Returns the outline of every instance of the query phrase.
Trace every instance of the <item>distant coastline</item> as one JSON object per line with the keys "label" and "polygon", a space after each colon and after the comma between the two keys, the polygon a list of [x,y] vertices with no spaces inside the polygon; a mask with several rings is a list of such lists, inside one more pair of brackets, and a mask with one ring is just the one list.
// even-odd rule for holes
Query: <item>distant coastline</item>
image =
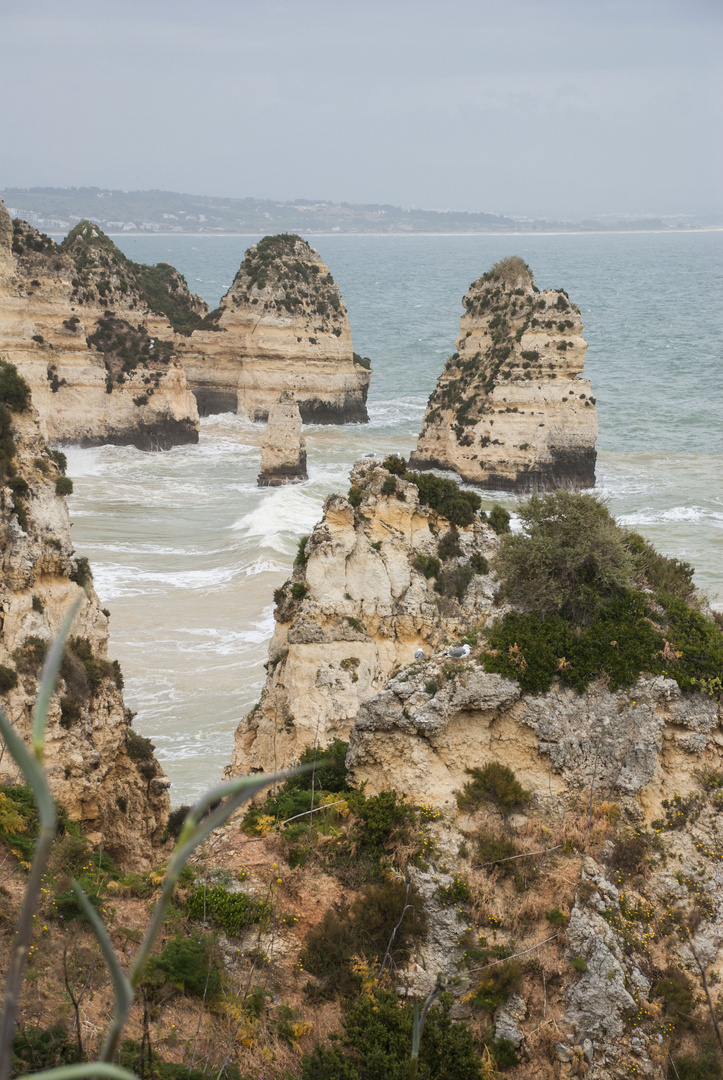
{"label": "distant coastline", "polygon": [[289,232],[311,237],[342,235],[383,236],[387,235],[454,236],[535,235],[717,231],[723,228],[723,222],[712,216],[680,213],[667,215],[623,213],[594,215],[574,220],[509,215],[479,211],[408,209],[388,204],[357,204],[307,200],[281,201],[251,198],[223,198],[162,191],[126,191],[95,188],[8,188],[0,189],[0,197],[13,217],[23,218],[41,231],[54,234],[69,230],[81,220],[92,220],[108,235],[254,236]]}

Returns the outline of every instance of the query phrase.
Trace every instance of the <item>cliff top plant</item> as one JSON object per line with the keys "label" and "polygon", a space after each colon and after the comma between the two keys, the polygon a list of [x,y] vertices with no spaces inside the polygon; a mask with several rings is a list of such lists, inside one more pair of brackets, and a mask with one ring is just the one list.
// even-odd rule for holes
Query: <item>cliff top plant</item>
{"label": "cliff top plant", "polygon": [[535,287],[535,279],[529,266],[520,256],[509,256],[499,261],[477,281],[481,283],[498,283],[513,289],[519,287]]}
{"label": "cliff top plant", "polygon": [[30,388],[26,381],[19,374],[15,365],[0,359],[0,403],[15,412],[23,412],[30,408]]}
{"label": "cliff top plant", "polygon": [[420,503],[436,510],[450,521],[450,525],[464,527],[472,523],[481,506],[481,498],[474,492],[460,488],[453,480],[438,477],[432,473],[419,473],[408,470],[406,460],[396,455],[390,455],[384,461],[384,468],[393,475],[400,476],[418,487]]}
{"label": "cliff top plant", "polygon": [[632,575],[633,562],[625,543],[625,536],[603,503],[594,495],[558,491],[542,496],[534,496],[522,504],[518,510],[522,523],[522,533],[504,535],[494,566],[502,579],[504,594],[516,604],[542,615],[556,614],[577,623],[588,623],[602,602],[628,586]]}

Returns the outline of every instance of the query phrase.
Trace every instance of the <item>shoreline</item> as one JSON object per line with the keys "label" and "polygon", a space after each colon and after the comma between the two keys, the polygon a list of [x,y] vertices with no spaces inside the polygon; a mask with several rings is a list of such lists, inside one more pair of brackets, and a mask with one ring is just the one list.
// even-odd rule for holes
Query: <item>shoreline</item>
{"label": "shoreline", "polygon": [[[387,237],[391,238],[404,237],[487,237],[503,236],[524,237],[615,235],[645,235],[723,233],[723,226],[691,229],[666,229],[570,230],[530,231],[522,230],[510,231],[506,230],[463,232],[325,232],[304,231],[304,236],[329,238],[340,237]],[[240,233],[232,232],[202,232],[198,233],[183,231],[168,232],[156,231],[104,231],[108,237],[156,237],[167,238],[171,237],[206,238],[245,238],[264,235],[261,231]],[[66,236],[67,232],[53,230],[45,233],[51,237]]]}

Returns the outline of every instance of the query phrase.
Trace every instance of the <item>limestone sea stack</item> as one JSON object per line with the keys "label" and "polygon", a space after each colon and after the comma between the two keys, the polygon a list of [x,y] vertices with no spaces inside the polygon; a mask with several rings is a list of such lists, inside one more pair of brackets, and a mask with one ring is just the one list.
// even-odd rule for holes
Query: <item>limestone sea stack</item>
{"label": "limestone sea stack", "polygon": [[203,301],[191,295],[182,276],[166,263],[151,268],[132,263],[94,223],[80,222],[60,245],[25,222],[12,220],[0,202],[0,354],[17,367],[30,386],[44,437],[51,442],[96,445],[104,443],[131,444],[147,450],[198,441],[199,422],[196,404],[176,356],[174,338],[200,323],[207,309]]}
{"label": "limestone sea stack", "polygon": [[526,492],[593,487],[595,480],[597,415],[589,381],[581,378],[587,345],[583,339],[580,312],[563,290],[538,290],[531,270],[521,258],[511,257],[501,261],[472,284],[463,301],[464,309],[455,353],[450,357],[430,398],[411,466],[418,469],[449,468],[467,481],[492,489]]}
{"label": "limestone sea stack", "polygon": [[261,470],[258,479],[258,485],[262,487],[278,486],[307,479],[305,440],[301,432],[302,426],[300,411],[293,395],[288,391],[282,391],[278,401],[270,409],[267,427],[261,437],[260,442],[262,450]]}
{"label": "limestone sea stack", "polygon": [[[58,451],[49,451],[40,434],[37,412],[29,406],[29,391],[12,366],[0,363],[0,704],[23,739],[30,736],[32,711],[44,657],[70,607],[80,597],[82,604],[71,631],[56,690],[50,701],[44,761],[52,793],[74,821],[79,821],[89,842],[102,845],[120,865],[137,869],[151,866],[170,812],[169,787],[148,740],[133,731],[130,712],[124,704],[119,663],[108,660],[109,612],[100,607],[87,560],[74,554],[65,496],[73,485],[63,474],[64,458]],[[7,749],[0,756],[0,784],[23,782]]]}
{"label": "limestone sea stack", "polygon": [[247,251],[233,284],[217,308],[183,346],[183,364],[202,414],[239,410],[255,420],[265,420],[283,390],[293,391],[304,423],[337,423],[368,422],[366,400],[371,374],[367,361],[353,355],[350,325],[338,286],[316,251],[300,236],[285,234],[266,237]]}
{"label": "limestone sea stack", "polygon": [[[354,466],[348,498],[340,494],[328,497],[322,517],[295,562],[292,578],[275,593],[275,632],[269,648],[268,676],[259,704],[239,723],[229,775],[288,767],[297,761],[305,748],[347,738],[361,703],[381,692],[395,667],[412,662],[418,648],[428,654],[484,622],[493,605],[494,590],[486,557],[496,549],[495,531],[475,512],[480,500],[474,492],[460,492],[455,483],[424,475],[429,484],[421,489],[404,475],[395,475],[380,463],[366,460]],[[446,503],[431,498],[441,509],[430,506],[430,489],[446,492]],[[460,523],[453,526],[445,510]]]}

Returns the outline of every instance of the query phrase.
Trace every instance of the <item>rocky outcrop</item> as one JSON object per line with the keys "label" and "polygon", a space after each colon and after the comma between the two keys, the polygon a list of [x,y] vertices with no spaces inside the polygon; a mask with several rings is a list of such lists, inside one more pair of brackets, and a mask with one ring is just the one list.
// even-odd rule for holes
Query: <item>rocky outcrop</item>
{"label": "rocky outcrop", "polygon": [[267,680],[258,706],[240,722],[236,735],[230,775],[281,768],[295,762],[304,748],[347,737],[361,703],[379,693],[396,667],[410,663],[419,648],[428,652],[482,624],[492,606],[493,589],[485,557],[495,550],[497,539],[490,527],[470,510],[470,524],[453,529],[448,519],[424,503],[417,485],[400,476],[393,476],[378,462],[362,461],[353,468],[349,496],[333,495],[326,502],[322,521],[315,528],[295,566],[293,577],[276,593],[276,627],[270,647]]}
{"label": "rocky outcrop", "polygon": [[297,235],[267,236],[247,252],[232,285],[215,310],[181,347],[184,368],[202,414],[240,410],[255,420],[264,420],[282,391],[293,391],[304,422],[333,424],[368,421],[366,402],[371,373],[366,363],[353,355],[350,328],[341,294],[328,269],[314,249]]}
{"label": "rocky outcrop", "polygon": [[174,350],[175,334],[200,323],[206,306],[189,292],[181,275],[170,266],[142,267],[129,261],[97,227],[88,222],[80,223],[60,246],[22,221],[13,222],[0,202],[0,353],[15,365],[31,387],[33,402],[39,413],[43,437],[52,442],[92,445],[111,442],[155,450],[198,440],[199,421],[196,404]]}
{"label": "rocky outcrop", "polygon": [[409,464],[418,469],[450,468],[466,480],[486,488],[529,492],[594,486],[597,427],[595,402],[589,382],[581,377],[587,345],[583,339],[580,312],[563,290],[538,290],[532,273],[522,260],[514,256],[499,263],[471,285],[463,301],[465,309],[455,353],[450,357],[430,398],[418,442]]}
{"label": "rocky outcrop", "polygon": [[262,451],[261,468],[258,479],[259,486],[281,486],[288,483],[307,479],[305,440],[301,434],[302,423],[298,405],[290,392],[284,390],[277,401],[270,409],[267,428],[259,439]]}
{"label": "rocky outcrop", "polygon": [[614,693],[597,684],[581,695],[563,687],[538,696],[521,693],[518,683],[486,671],[472,659],[452,667],[437,656],[401,671],[380,694],[362,703],[351,731],[347,764],[356,782],[377,790],[397,786],[414,799],[449,808],[455,806],[455,794],[468,780],[466,769],[493,761],[503,761],[542,802],[550,797],[564,800],[591,789],[635,806],[649,819],[660,816],[662,801],[674,789],[683,794],[695,789],[704,754],[708,767],[723,767],[723,738],[719,703],[703,694],[684,694],[672,678],[641,678],[635,686]]}
{"label": "rocky outcrop", "polygon": [[[73,552],[67,506],[57,491],[69,488],[58,469],[59,457],[48,452],[34,411],[11,412],[11,437],[12,455],[3,457],[4,479],[0,479],[0,703],[19,732],[27,739],[42,660],[67,611],[79,596],[84,601],[72,629],[58,687],[50,705],[44,761],[53,793],[72,819],[79,821],[91,843],[101,843],[118,862],[136,869],[150,866],[170,811],[167,780],[154,756],[152,744],[131,730],[132,715],[123,702],[121,670],[107,659],[109,613],[100,607],[87,562]],[[9,753],[3,753],[0,764],[0,779],[4,784],[20,779]]]}

